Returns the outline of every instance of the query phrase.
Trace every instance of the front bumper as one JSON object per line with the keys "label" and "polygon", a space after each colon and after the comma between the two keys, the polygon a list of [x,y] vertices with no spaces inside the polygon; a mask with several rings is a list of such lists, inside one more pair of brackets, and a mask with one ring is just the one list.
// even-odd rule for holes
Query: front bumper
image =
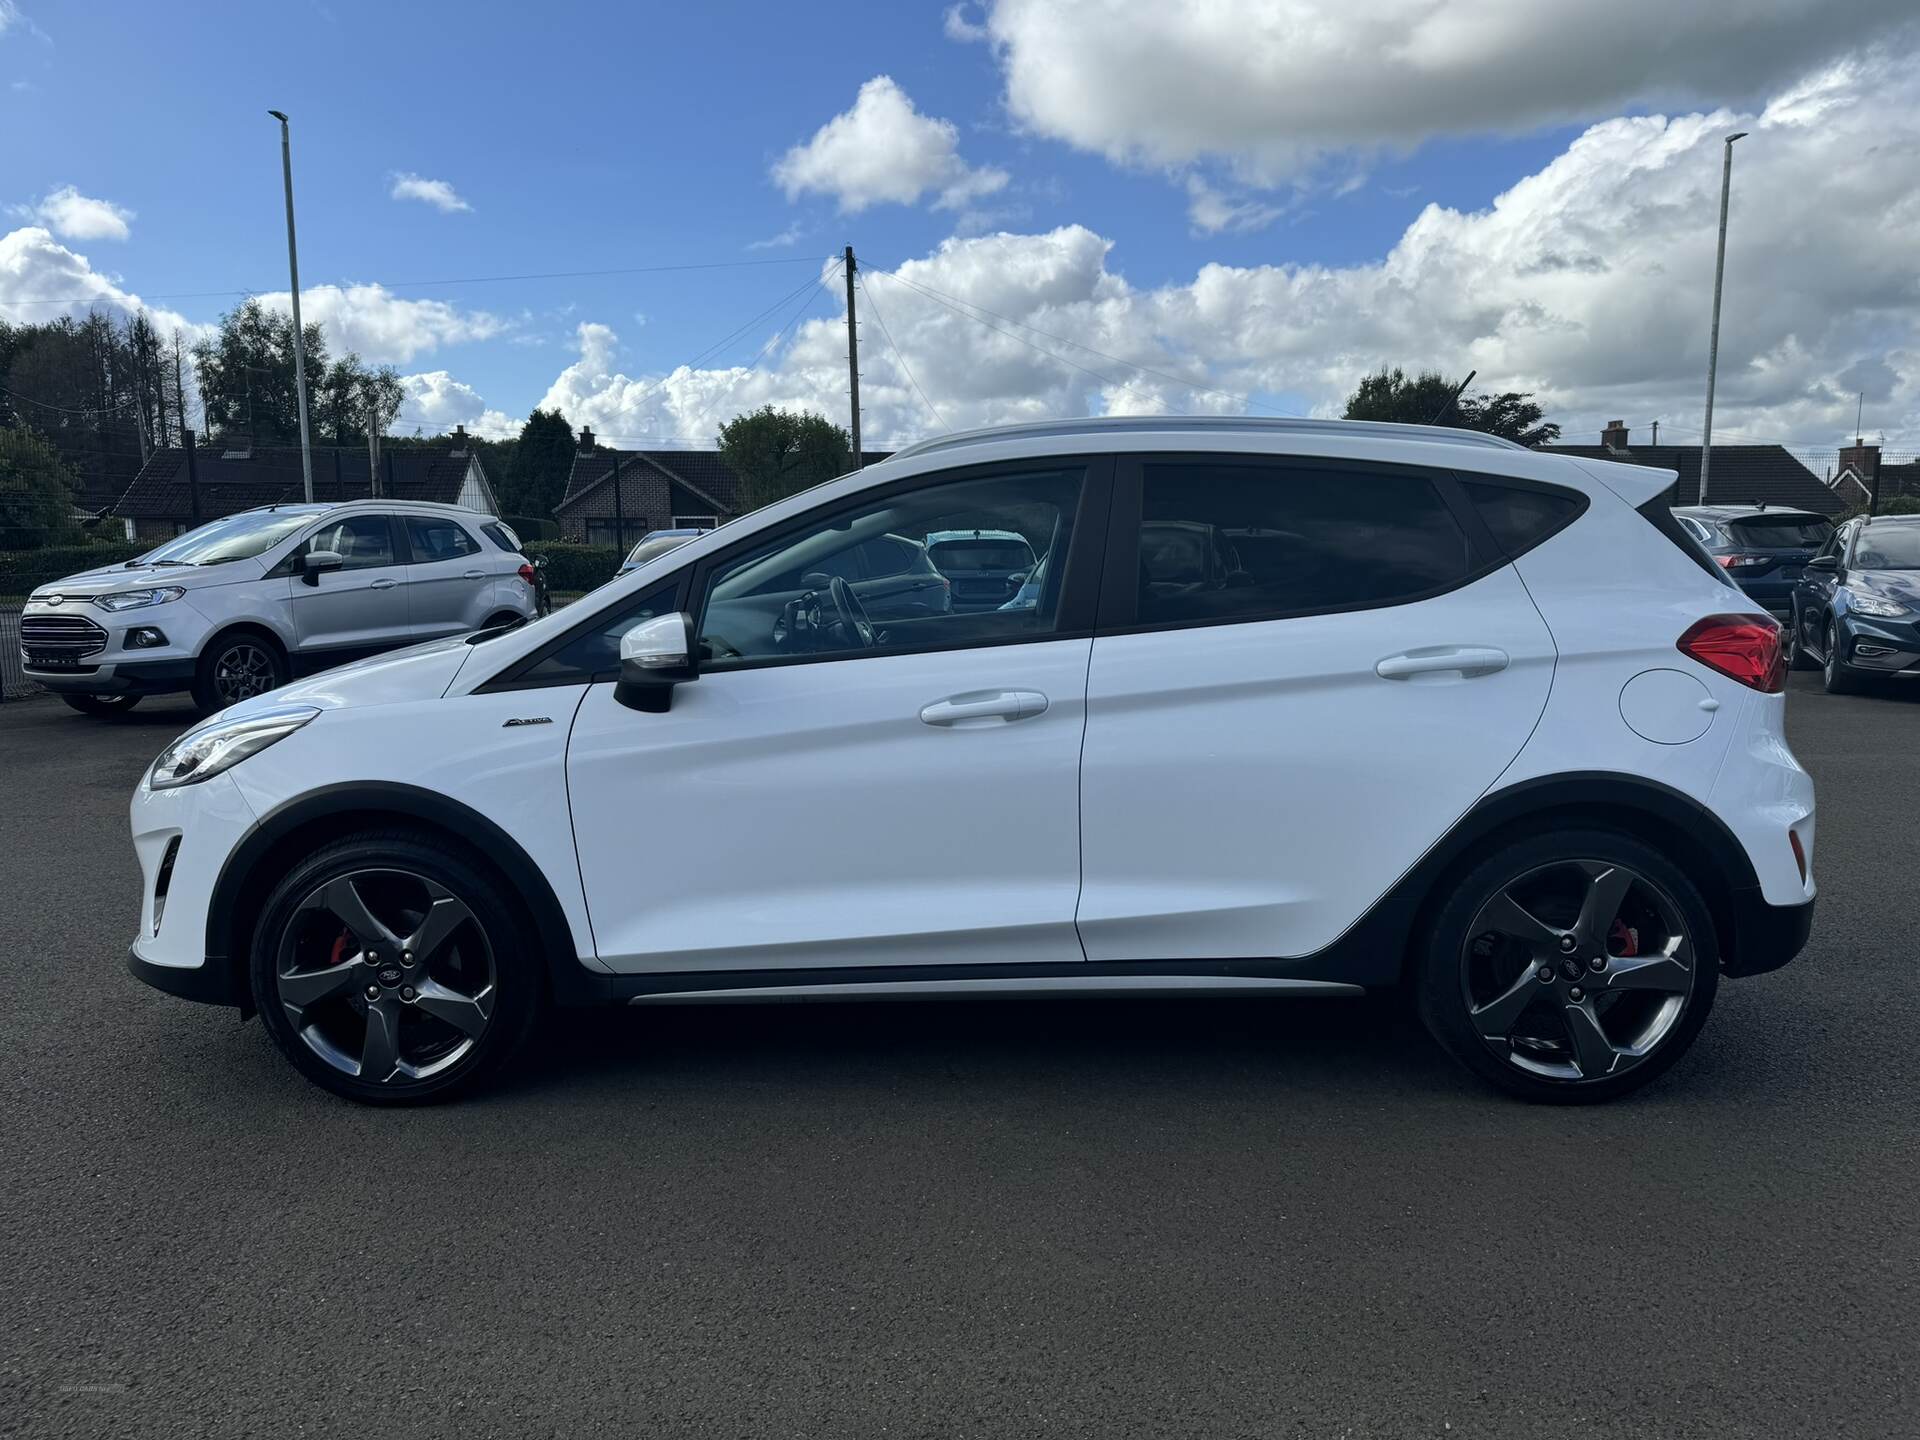
{"label": "front bumper", "polygon": [[[105,612],[87,603],[55,606],[29,600],[21,615],[20,661],[26,677],[54,692],[113,696],[171,693],[192,687],[199,650],[211,627],[204,613],[184,599],[120,612]],[[138,632],[156,631],[161,644],[130,644]],[[59,632],[36,634],[32,621],[61,625]]]}
{"label": "front bumper", "polygon": [[23,657],[23,672],[26,677],[52,692],[103,695],[140,695],[174,693],[191,688],[195,676],[196,662],[191,658],[112,662],[89,667],[50,669],[38,666]]}
{"label": "front bumper", "polygon": [[1811,899],[1792,905],[1770,905],[1755,887],[1735,894],[1732,909],[1733,934],[1723,960],[1723,973],[1730,977],[1743,977],[1775,971],[1791,962],[1804,948],[1810,936],[1816,900]]}
{"label": "front bumper", "polygon": [[[227,858],[256,825],[255,814],[228,773],[202,782],[159,791],[137,788],[130,807],[132,838],[141,872],[140,928],[129,952],[129,969],[137,976],[167,993],[224,1004],[244,1004],[244,971],[208,961],[208,925],[211,897]],[[157,895],[163,873],[167,881],[164,901]]]}
{"label": "front bumper", "polygon": [[1839,633],[1842,663],[1857,674],[1920,678],[1920,621],[1868,617],[1857,611],[1848,611],[1841,620]]}

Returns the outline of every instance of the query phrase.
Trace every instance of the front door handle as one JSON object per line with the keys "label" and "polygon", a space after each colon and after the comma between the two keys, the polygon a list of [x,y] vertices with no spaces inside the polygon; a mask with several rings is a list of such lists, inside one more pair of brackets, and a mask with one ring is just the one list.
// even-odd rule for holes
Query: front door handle
{"label": "front door handle", "polygon": [[376,590],[390,589],[400,583],[394,578],[384,577],[371,581],[368,588]]}
{"label": "front door handle", "polygon": [[1405,680],[1428,674],[1456,674],[1464,678],[1472,678],[1500,672],[1508,666],[1511,657],[1499,648],[1480,646],[1436,646],[1420,648],[1381,659],[1374,667],[1377,675],[1384,679]]}
{"label": "front door handle", "polygon": [[922,722],[933,726],[952,727],[975,723],[1004,723],[1039,715],[1048,708],[1049,700],[1043,693],[1031,691],[978,691],[954,695],[924,706],[919,713]]}

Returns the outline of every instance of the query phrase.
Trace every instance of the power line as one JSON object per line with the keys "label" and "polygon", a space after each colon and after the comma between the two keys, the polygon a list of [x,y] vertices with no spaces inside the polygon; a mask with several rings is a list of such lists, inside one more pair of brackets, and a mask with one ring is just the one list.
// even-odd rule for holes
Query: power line
{"label": "power line", "polygon": [[[818,264],[817,258],[809,256],[794,256],[766,259],[720,262],[697,262],[556,272],[543,272],[400,281],[320,282],[337,285],[376,285],[392,290],[473,284],[504,283],[538,280],[591,278],[797,264]],[[250,287],[238,289],[153,293],[143,297],[130,294],[127,298],[138,301],[248,296],[271,292],[272,287]],[[96,294],[61,298],[4,299],[6,305],[52,305],[85,304],[107,301],[107,296]]]}
{"label": "power line", "polygon": [[891,335],[870,286],[862,283],[861,288],[890,347],[904,374],[935,421],[946,432],[951,432],[951,428],[928,397],[908,366],[904,353]]}

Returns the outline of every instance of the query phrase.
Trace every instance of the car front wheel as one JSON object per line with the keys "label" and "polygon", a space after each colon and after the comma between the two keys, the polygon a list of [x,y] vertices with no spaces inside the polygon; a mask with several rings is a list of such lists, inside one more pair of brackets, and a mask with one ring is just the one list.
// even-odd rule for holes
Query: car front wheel
{"label": "car front wheel", "polygon": [[219,637],[199,659],[192,691],[197,706],[204,712],[216,711],[282,686],[288,678],[288,663],[276,645],[260,634],[246,631]]}
{"label": "car front wheel", "polygon": [[335,1093],[368,1104],[406,1104],[445,1099],[472,1088],[498,1070],[524,1043],[540,1006],[543,987],[527,925],[501,896],[505,886],[463,853],[430,837],[399,833],[368,833],[337,841],[298,864],[273,890],[255,934],[250,975],[254,1002],[277,1046],[303,1075]]}
{"label": "car front wheel", "polygon": [[1834,621],[1828,620],[1825,631],[1825,658],[1823,668],[1824,689],[1830,694],[1855,694],[1860,688],[1858,680],[1847,668],[1840,654],[1840,637]]}
{"label": "car front wheel", "polygon": [[1650,1082],[1685,1053],[1707,1018],[1717,988],[1719,953],[1710,915],[1696,887],[1662,853],[1628,835],[1568,829],[1514,841],[1473,868],[1437,913],[1420,964],[1418,999],[1423,1020],[1442,1046],[1466,1067],[1511,1094],[1546,1103],[1585,1103],[1615,1098]]}

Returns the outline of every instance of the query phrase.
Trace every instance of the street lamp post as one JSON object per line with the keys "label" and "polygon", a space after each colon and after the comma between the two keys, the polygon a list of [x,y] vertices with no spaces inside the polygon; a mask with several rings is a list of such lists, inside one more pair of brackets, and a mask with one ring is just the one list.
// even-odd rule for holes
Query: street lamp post
{"label": "street lamp post", "polygon": [[1714,284],[1703,442],[1700,467],[1698,503],[1707,504],[1711,460],[1712,428],[1727,230],[1733,144],[1750,132],[1736,132],[1726,137],[1724,147],[1723,178],[1719,217],[1718,240]]}
{"label": "street lamp post", "polygon": [[293,332],[296,367],[296,384],[304,490],[304,499],[310,504],[314,499],[305,372],[304,340],[300,306],[300,285],[298,275],[288,117],[282,112],[270,109],[269,114],[280,122],[282,143],[283,175],[289,256]]}

